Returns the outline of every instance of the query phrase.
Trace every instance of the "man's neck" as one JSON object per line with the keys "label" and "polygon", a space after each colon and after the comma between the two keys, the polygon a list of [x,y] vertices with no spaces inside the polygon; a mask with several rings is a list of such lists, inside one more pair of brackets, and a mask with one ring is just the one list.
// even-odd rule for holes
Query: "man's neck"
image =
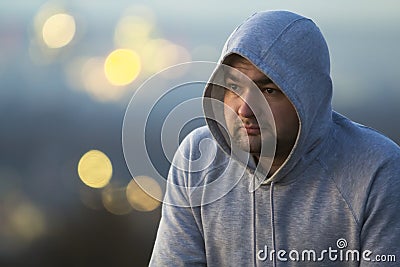
{"label": "man's neck", "polygon": [[267,157],[261,157],[261,160],[259,154],[253,154],[253,157],[255,161],[256,165],[261,164],[261,167],[265,170],[269,170],[267,177],[269,177],[273,175],[282,165],[285,161],[287,157],[288,156],[281,157],[275,156],[271,166],[271,158]]}

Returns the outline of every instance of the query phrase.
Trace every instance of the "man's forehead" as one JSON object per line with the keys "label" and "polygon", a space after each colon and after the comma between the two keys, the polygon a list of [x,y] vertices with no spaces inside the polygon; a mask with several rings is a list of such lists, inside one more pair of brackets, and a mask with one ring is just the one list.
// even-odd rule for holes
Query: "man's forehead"
{"label": "man's forehead", "polygon": [[225,77],[233,77],[242,79],[249,78],[248,75],[252,76],[251,79],[255,78],[258,81],[262,81],[263,83],[272,82],[270,78],[256,67],[252,62],[245,58],[239,55],[235,54],[231,54],[224,60],[223,64],[230,66],[224,69]]}
{"label": "man's forehead", "polygon": [[242,67],[244,68],[253,66],[255,65],[245,58],[237,54],[232,54],[228,56],[225,58],[224,63],[225,64],[232,67]]}

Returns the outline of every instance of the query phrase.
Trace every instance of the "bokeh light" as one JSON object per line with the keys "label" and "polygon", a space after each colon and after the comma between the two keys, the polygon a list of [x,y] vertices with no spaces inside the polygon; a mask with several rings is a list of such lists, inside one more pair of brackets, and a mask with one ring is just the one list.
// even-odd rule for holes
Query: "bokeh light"
{"label": "bokeh light", "polygon": [[35,15],[33,23],[34,29],[36,34],[36,38],[41,38],[43,34],[43,27],[47,20],[51,17],[57,14],[67,14],[67,13],[64,6],[59,2],[51,1],[49,1],[42,5]]}
{"label": "bokeh light", "polygon": [[43,40],[49,48],[60,48],[65,46],[69,44],[72,40],[75,34],[76,28],[75,19],[71,15],[63,13],[59,13],[61,14],[56,14],[52,16],[47,19],[43,26],[42,34]]}
{"label": "bokeh light", "polygon": [[[157,31],[157,26],[155,23],[155,17],[150,9],[142,7],[134,7],[127,14],[120,19],[116,27],[114,35],[114,42],[116,47],[124,47],[131,48],[139,54],[141,59],[142,75],[145,76],[149,76],[159,72],[167,68],[177,64],[191,61],[191,56],[186,48],[168,39],[162,37],[161,33]],[[184,72],[175,74],[180,77]],[[138,10],[139,10],[144,14],[139,14]]]}
{"label": "bokeh light", "polygon": [[104,65],[105,59],[100,57],[95,57],[87,60],[81,67],[81,75],[78,79],[82,81],[84,89],[92,98],[100,102],[115,101],[119,100],[123,95],[125,91],[123,87],[117,87],[112,85],[108,80],[105,75],[104,69]]}
{"label": "bokeh light", "polygon": [[99,189],[89,187],[82,184],[79,190],[79,193],[82,204],[86,207],[93,210],[99,210],[103,209],[103,206],[101,193]]}
{"label": "bokeh light", "polygon": [[102,188],[108,184],[112,176],[112,165],[110,159],[102,152],[98,150],[91,150],[83,155],[78,164],[78,172],[79,176],[84,183],[89,186],[95,188]]}
{"label": "bokeh light", "polygon": [[[170,41],[166,39],[153,39],[148,42],[141,52],[142,52],[144,60],[144,64],[143,68],[150,74],[156,73],[166,68],[180,63],[187,62],[191,61],[191,57],[189,53],[185,48]],[[184,73],[177,73],[177,75],[181,75]]]}
{"label": "bokeh light", "polygon": [[[335,83],[334,108],[346,116],[384,132],[400,143],[400,123],[393,114],[400,114],[398,102],[400,95],[397,79],[399,75],[399,13],[400,1],[371,1],[360,10],[358,2],[340,1],[327,10],[323,3],[284,1],[254,2],[251,6],[245,2],[224,17],[217,11],[224,3],[218,2],[138,1],[91,1],[40,0],[36,1],[2,1],[0,5],[0,48],[0,97],[2,112],[2,157],[0,168],[0,266],[64,266],[84,265],[107,266],[148,265],[161,213],[160,202],[145,193],[143,178],[137,177],[133,181],[122,157],[119,134],[127,103],[147,78],[172,65],[193,60],[216,61],[226,38],[236,25],[256,10],[271,9],[287,9],[297,11],[316,20],[326,36],[332,55],[332,74]],[[105,60],[113,50],[121,48],[135,51],[140,58],[141,68],[137,77],[128,85],[115,85],[106,77]],[[87,185],[78,174],[78,161],[89,149],[99,149],[111,159],[112,166],[104,187],[96,188]],[[160,173],[166,172],[168,164],[155,146],[149,146],[152,162]],[[170,88],[172,80],[161,73],[162,78],[143,95],[150,98],[159,93],[159,88]],[[148,131],[156,133],[156,125],[161,125],[155,112],[154,123],[148,124]],[[156,111],[163,112],[171,103],[166,98]],[[160,186],[154,185],[159,196],[164,192],[163,184],[156,179]],[[145,172],[139,172],[153,182],[156,177]],[[384,86],[386,93],[376,89],[378,85]],[[193,76],[190,68],[182,75]],[[129,214],[121,217],[113,214]],[[180,139],[187,133],[181,132]]]}
{"label": "bokeh light", "polygon": [[116,27],[114,38],[114,41],[117,47],[131,47],[136,49],[140,49],[143,47],[150,37],[150,34],[154,27],[154,26],[148,19],[138,16],[126,16],[121,18]]}
{"label": "bokeh light", "polygon": [[107,58],[104,65],[105,74],[109,82],[114,85],[121,86],[126,85],[134,81],[139,74],[141,69],[141,61],[139,55],[135,51],[127,49],[117,49],[110,53]]}
{"label": "bokeh light", "polygon": [[[41,238],[48,232],[48,224],[47,217],[43,210],[26,195],[26,193],[15,187],[16,183],[8,178],[3,176],[4,173],[0,170],[0,181],[2,187],[0,191],[0,255],[11,254],[18,253],[29,247],[32,243]],[[18,177],[9,176],[9,178],[16,178]],[[5,181],[7,183],[1,183]]]}
{"label": "bokeh light", "polygon": [[33,29],[35,33],[29,41],[29,45],[28,50],[31,61],[37,65],[47,65],[55,62],[61,59],[67,49],[55,49],[66,46],[75,38],[76,26],[75,20],[60,2],[48,2],[41,6],[41,7],[36,14],[33,21]]}
{"label": "bokeh light", "polygon": [[[114,31],[114,43],[115,47],[123,47],[114,50],[105,56],[85,57],[77,57],[70,59],[65,68],[65,72],[67,81],[72,88],[85,91],[93,99],[100,102],[116,102],[122,100],[130,92],[132,88],[127,86],[135,81],[139,84],[152,75],[174,65],[185,62],[191,61],[191,56],[186,48],[160,36],[155,23],[156,20],[153,11],[144,6],[135,6],[128,9],[119,19]],[[185,68],[181,68],[182,72],[175,72],[173,77],[165,77],[168,78],[177,78],[185,73]],[[52,50],[46,49],[50,51],[59,51],[57,50]]]}
{"label": "bokeh light", "polygon": [[12,211],[10,215],[11,228],[13,232],[26,241],[30,241],[43,235],[45,231],[45,220],[43,215],[41,211],[37,207],[32,204],[28,202],[22,202],[17,204]]}
{"label": "bokeh light", "polygon": [[162,197],[162,190],[158,183],[154,179],[150,177],[144,176],[138,176],[134,178],[136,179],[132,179],[128,185],[126,191],[126,195],[129,202],[133,208],[139,211],[151,211],[155,209],[160,205],[160,201],[159,201]]}
{"label": "bokeh light", "polygon": [[106,210],[115,215],[123,215],[127,214],[131,212],[132,208],[129,203],[126,196],[126,189],[125,187],[114,184],[109,184],[103,189],[102,194],[102,201],[104,206]]}

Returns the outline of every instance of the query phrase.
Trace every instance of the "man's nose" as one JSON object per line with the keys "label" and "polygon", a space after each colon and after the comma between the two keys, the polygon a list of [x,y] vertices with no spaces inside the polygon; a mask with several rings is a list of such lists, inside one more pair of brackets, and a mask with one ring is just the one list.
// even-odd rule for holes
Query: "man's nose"
{"label": "man's nose", "polygon": [[241,95],[240,105],[238,109],[238,115],[240,115],[242,117],[252,117],[254,116],[255,102],[254,95],[250,92],[246,92]]}

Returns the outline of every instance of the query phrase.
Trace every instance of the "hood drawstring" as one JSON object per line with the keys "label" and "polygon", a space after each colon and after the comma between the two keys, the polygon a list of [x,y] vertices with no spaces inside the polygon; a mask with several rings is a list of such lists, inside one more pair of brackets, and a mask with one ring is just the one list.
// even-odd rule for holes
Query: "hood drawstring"
{"label": "hood drawstring", "polygon": [[271,182],[270,189],[270,209],[271,225],[271,229],[272,245],[272,249],[275,251],[273,259],[273,267],[276,267],[276,247],[275,232],[275,228],[274,211],[273,192],[274,186],[274,182]]}
{"label": "hood drawstring", "polygon": [[[275,229],[274,208],[274,204],[273,200],[274,194],[274,182],[271,182],[270,187],[270,215],[271,219],[270,223],[271,229],[271,234],[272,250],[275,251],[274,256],[272,260],[273,264],[273,267],[277,267],[276,256],[276,248]],[[253,214],[252,218],[253,220],[252,224],[253,232],[253,238],[254,266],[257,266],[257,242],[256,221],[256,206],[255,191],[257,190],[252,190],[252,204]],[[253,188],[255,184],[256,183],[253,183]]]}
{"label": "hood drawstring", "polygon": [[252,227],[253,229],[253,251],[254,255],[253,260],[253,266],[257,266],[257,245],[256,222],[256,209],[255,190],[255,180],[254,182],[255,176],[253,176],[253,180],[252,199],[252,207],[253,217],[252,215],[253,223]]}

